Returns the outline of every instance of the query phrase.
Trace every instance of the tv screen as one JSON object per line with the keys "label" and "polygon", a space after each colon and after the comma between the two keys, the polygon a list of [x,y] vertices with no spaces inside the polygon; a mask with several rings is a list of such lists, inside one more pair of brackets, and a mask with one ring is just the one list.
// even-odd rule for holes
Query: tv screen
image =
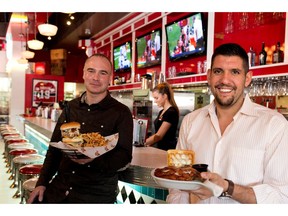
{"label": "tv screen", "polygon": [[127,43],[114,47],[113,51],[114,67],[114,71],[117,72],[127,72],[131,71],[131,66],[132,60],[131,55],[132,57],[131,46],[131,42],[125,42]]}
{"label": "tv screen", "polygon": [[139,68],[143,68],[161,64],[161,30],[159,29],[148,33],[142,36],[137,38],[137,46],[136,44],[137,50],[137,67]]}
{"label": "tv screen", "polygon": [[176,60],[182,58],[190,57],[194,55],[200,55],[206,53],[206,36],[205,25],[202,13],[197,13],[181,19],[175,22],[165,25],[165,28],[168,46],[170,60]]}

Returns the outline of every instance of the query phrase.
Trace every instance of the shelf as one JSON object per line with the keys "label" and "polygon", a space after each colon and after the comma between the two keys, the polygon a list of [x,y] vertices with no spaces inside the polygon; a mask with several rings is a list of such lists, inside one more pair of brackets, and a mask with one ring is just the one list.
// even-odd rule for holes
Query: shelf
{"label": "shelf", "polygon": [[200,84],[207,83],[207,73],[204,73],[200,74],[196,74],[184,76],[180,76],[171,78],[166,78],[167,82],[169,82],[172,86],[181,85],[196,85]]}
{"label": "shelf", "polygon": [[141,82],[137,82],[135,83],[130,83],[115,85],[109,87],[109,91],[117,91],[126,90],[141,89]]}

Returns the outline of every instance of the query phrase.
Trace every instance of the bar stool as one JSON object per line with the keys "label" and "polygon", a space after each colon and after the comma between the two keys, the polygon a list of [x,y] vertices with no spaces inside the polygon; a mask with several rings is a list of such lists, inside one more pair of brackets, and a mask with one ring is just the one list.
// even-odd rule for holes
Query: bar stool
{"label": "bar stool", "polygon": [[35,189],[37,181],[38,181],[39,177],[33,177],[29,179],[24,181],[22,185],[23,189],[23,194],[21,194],[21,200],[20,204],[25,204],[29,198],[31,192]]}
{"label": "bar stool", "polygon": [[11,184],[10,188],[15,188],[17,185],[17,179],[15,179],[16,169],[14,159],[16,157],[27,155],[36,154],[39,152],[35,149],[14,149],[9,152],[9,159],[11,162],[10,166],[11,172],[11,174],[8,180],[12,180],[14,179],[13,183]]}
{"label": "bar stool", "polygon": [[[11,143],[13,144],[9,144],[8,147],[8,154],[7,154],[8,162],[9,164],[9,153],[11,150],[18,149],[32,149],[34,148],[34,144],[30,143]],[[11,161],[10,162],[11,164]]]}
{"label": "bar stool", "polygon": [[[19,171],[22,166],[30,164],[42,164],[44,161],[45,157],[41,155],[37,154],[30,154],[28,155],[23,155],[15,157],[13,160],[15,172],[15,177],[14,179],[15,183],[13,184],[17,184],[19,177]],[[20,196],[20,187],[18,183],[17,190],[13,196],[13,198],[19,198]]]}
{"label": "bar stool", "polygon": [[13,137],[13,138],[5,140],[4,138],[4,142],[5,144],[4,151],[4,156],[6,164],[8,160],[8,158],[7,160],[8,150],[8,145],[14,143],[28,143],[29,141],[23,137],[16,137],[18,138]]}
{"label": "bar stool", "polygon": [[21,199],[20,204],[23,204],[24,198],[24,193],[23,182],[24,182],[29,179],[36,177],[38,177],[40,173],[43,166],[43,164],[28,164],[30,165],[25,165],[20,168],[19,171],[18,186],[19,184],[20,197]]}
{"label": "bar stool", "polygon": [[[13,169],[13,163],[12,159],[17,156],[27,154],[34,154],[38,153],[38,150],[34,149],[34,145],[30,143],[14,143],[9,145],[8,146],[8,150],[9,152],[7,158],[7,162],[6,167],[8,167],[8,171],[7,169],[6,173],[11,173]],[[10,179],[9,177],[10,181],[12,178]]]}

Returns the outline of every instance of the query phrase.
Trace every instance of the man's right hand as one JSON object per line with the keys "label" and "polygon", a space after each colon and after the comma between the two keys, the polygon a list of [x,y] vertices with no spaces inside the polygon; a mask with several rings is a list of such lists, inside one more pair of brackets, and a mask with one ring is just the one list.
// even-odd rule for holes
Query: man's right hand
{"label": "man's right hand", "polygon": [[43,200],[44,193],[46,189],[46,187],[44,186],[37,186],[31,193],[28,200],[27,199],[27,204],[32,204],[36,198],[38,198],[38,202],[42,202]]}

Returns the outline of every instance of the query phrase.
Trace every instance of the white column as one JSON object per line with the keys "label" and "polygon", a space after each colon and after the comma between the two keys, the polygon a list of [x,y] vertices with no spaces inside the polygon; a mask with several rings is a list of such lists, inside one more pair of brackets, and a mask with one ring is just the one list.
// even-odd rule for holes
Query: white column
{"label": "white column", "polygon": [[10,103],[10,107],[9,111],[10,117],[10,124],[17,128],[23,135],[24,133],[24,127],[23,123],[19,121],[19,115],[24,113],[25,111],[25,78],[26,70],[28,66],[27,64],[20,64],[16,61],[21,58],[21,53],[22,49],[21,46],[21,42],[17,41],[12,41],[9,48],[12,49],[12,55],[8,56],[7,71],[11,79],[11,84]]}

